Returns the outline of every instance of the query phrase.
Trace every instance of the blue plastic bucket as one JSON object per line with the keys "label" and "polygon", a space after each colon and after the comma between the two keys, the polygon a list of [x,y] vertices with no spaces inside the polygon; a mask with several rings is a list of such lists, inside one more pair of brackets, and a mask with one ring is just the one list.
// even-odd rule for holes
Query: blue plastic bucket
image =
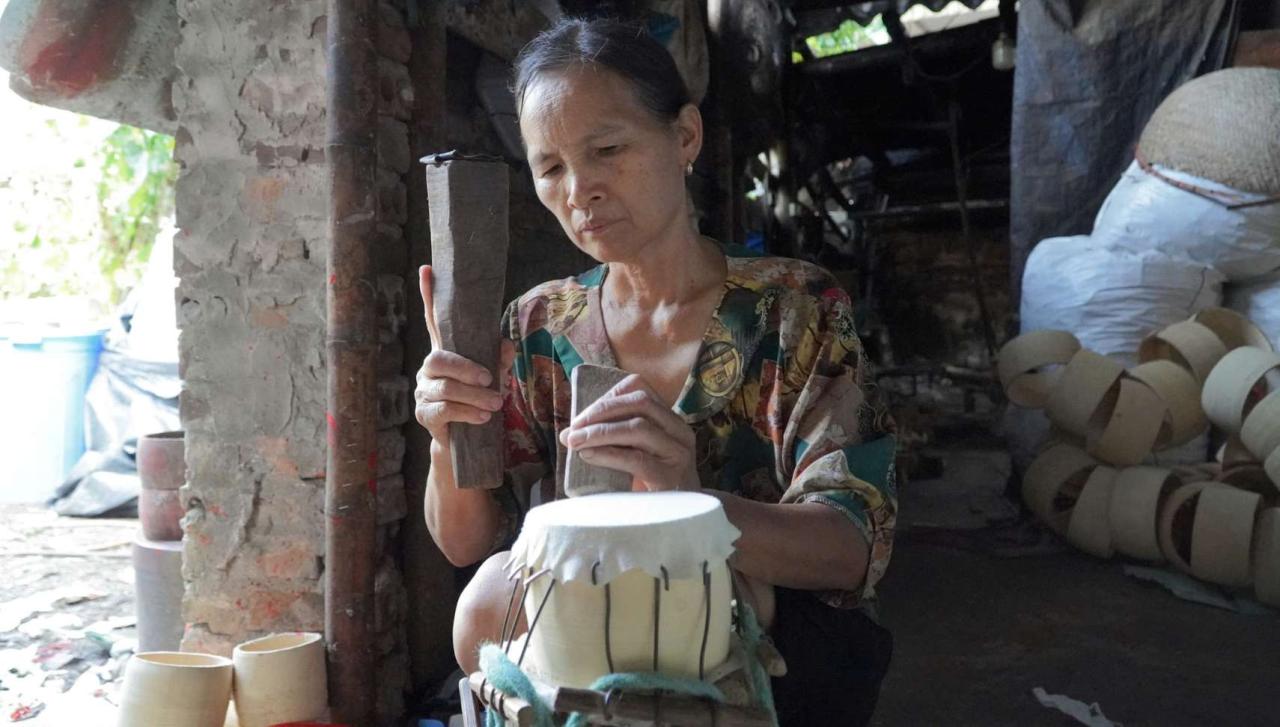
{"label": "blue plastic bucket", "polygon": [[75,332],[10,329],[0,332],[0,502],[19,503],[40,503],[50,498],[85,450],[85,396],[97,366],[102,349],[105,331]]}

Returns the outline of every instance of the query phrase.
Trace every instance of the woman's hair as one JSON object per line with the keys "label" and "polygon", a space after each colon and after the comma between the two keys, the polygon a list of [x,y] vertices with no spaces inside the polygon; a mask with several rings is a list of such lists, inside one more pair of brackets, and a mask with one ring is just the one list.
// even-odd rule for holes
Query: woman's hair
{"label": "woman's hair", "polygon": [[594,65],[617,73],[630,85],[641,104],[656,118],[664,122],[674,122],[683,106],[691,100],[686,86],[668,50],[651,36],[642,25],[611,19],[564,18],[526,44],[515,59],[513,88],[518,112],[522,108],[527,88],[543,74],[578,66]]}

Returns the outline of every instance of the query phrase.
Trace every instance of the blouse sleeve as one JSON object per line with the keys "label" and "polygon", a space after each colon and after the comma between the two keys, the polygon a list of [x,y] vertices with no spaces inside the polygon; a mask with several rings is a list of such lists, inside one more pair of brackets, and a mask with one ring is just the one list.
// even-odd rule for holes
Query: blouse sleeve
{"label": "blouse sleeve", "polygon": [[490,552],[496,552],[510,547],[518,534],[525,513],[529,506],[531,489],[543,478],[553,472],[547,452],[545,427],[539,425],[530,401],[536,390],[530,358],[524,344],[519,317],[519,299],[509,305],[503,315],[501,325],[503,336],[515,345],[515,359],[507,380],[502,413],[504,421],[504,480],[502,486],[491,491],[502,509],[503,517]]}
{"label": "blouse sleeve", "polygon": [[825,591],[818,596],[833,607],[851,607],[874,595],[874,587],[884,573],[890,558],[897,510],[894,424],[875,393],[862,347],[857,336],[850,301],[843,289],[833,282],[811,303],[791,322],[802,327],[793,350],[786,350],[788,378],[800,388],[787,418],[779,461],[786,488],[780,502],[816,502],[832,508],[846,517],[868,543],[869,561],[865,579],[858,591]]}

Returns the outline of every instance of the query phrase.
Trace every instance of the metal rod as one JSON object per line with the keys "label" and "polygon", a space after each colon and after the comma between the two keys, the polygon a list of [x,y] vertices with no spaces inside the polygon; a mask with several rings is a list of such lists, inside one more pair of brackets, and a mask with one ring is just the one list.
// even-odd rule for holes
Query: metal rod
{"label": "metal rod", "polygon": [[372,0],[328,0],[326,93],[327,125],[326,154],[330,183],[327,267],[327,326],[326,330],[328,443],[325,491],[326,532],[325,587],[325,631],[329,662],[329,691],[332,715],[335,722],[362,725],[373,723],[376,684],[373,594],[376,562],[376,410],[377,333],[374,287],[370,251],[376,232],[377,199],[375,134],[376,124],[376,54],[374,42],[377,3]]}
{"label": "metal rod", "polygon": [[654,578],[654,615],[653,652],[653,672],[657,673],[659,670],[659,645],[660,623],[661,591],[661,582],[659,578]]}
{"label": "metal rod", "polygon": [[519,657],[517,661],[517,666],[522,666],[527,651],[531,642],[536,625],[556,585],[557,581],[552,579],[529,626],[526,639],[524,643]]}
{"label": "metal rod", "polygon": [[[521,584],[517,581],[512,587],[507,606],[502,627],[499,636],[499,641],[509,643],[508,626],[516,598],[516,594]],[[514,631],[519,619],[518,615],[514,623],[511,624],[512,631]]]}
{"label": "metal rod", "polygon": [[605,607],[604,640],[607,665],[610,673],[616,672],[612,658],[610,637],[611,625],[611,595],[610,586],[607,582],[604,586],[605,594]]}
{"label": "metal rod", "polygon": [[[609,585],[607,582],[604,586],[605,602],[604,625],[604,642],[606,654],[606,660],[609,672],[614,674],[614,669],[611,651],[610,634],[611,600],[611,594]],[[598,585],[597,576],[597,570],[600,565],[600,561],[596,561],[593,565],[590,574],[592,585]]]}
{"label": "metal rod", "polygon": [[[528,581],[522,577],[518,580],[517,585],[522,588],[521,594],[519,600],[523,609],[524,600],[528,594]],[[513,627],[507,637],[503,647],[503,651],[508,651],[516,635],[515,632],[517,630]],[[518,621],[518,616],[516,620]]]}
{"label": "metal rod", "polygon": [[710,580],[710,575],[707,561],[703,561],[702,566],[702,576],[704,591],[704,631],[702,636],[699,657],[699,667],[698,672],[700,681],[705,678],[705,658],[708,641],[710,625],[710,609],[711,605]]}

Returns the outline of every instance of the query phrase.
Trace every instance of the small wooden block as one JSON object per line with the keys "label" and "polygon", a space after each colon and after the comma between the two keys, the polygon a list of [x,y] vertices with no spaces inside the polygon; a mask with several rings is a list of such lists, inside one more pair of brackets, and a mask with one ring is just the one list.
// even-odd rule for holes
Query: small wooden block
{"label": "small wooden block", "polygon": [[[441,340],[436,342],[441,349],[454,352],[487,368],[494,376],[491,389],[499,390],[500,340],[499,322],[503,303],[508,247],[508,204],[509,168],[502,162],[460,160],[427,165],[426,172],[431,231],[434,313]],[[503,484],[503,417],[497,413],[485,424],[450,423],[451,454],[455,480],[458,487],[492,489]]]}
{"label": "small wooden block", "polygon": [[[570,450],[567,457],[564,486],[565,495],[572,497],[609,492],[629,492],[632,487],[632,475],[613,469],[592,465],[583,461],[576,450]],[[572,413],[575,417],[628,376],[627,372],[615,368],[586,364],[580,364],[574,368],[571,378],[572,400]]]}

